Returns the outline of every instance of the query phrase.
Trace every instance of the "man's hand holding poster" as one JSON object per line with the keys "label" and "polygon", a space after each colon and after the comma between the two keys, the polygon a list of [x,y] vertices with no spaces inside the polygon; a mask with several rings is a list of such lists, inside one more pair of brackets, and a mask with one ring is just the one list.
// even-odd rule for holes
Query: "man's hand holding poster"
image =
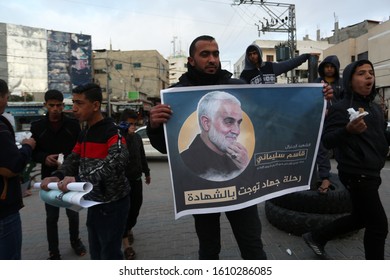
{"label": "man's hand holding poster", "polygon": [[309,189],[322,129],[325,107],[321,84],[299,85],[226,85],[207,87],[178,87],[162,91],[162,102],[171,106],[173,115],[165,126],[165,132],[175,204],[175,215],[177,219],[183,215],[229,211],[243,208],[285,194]]}

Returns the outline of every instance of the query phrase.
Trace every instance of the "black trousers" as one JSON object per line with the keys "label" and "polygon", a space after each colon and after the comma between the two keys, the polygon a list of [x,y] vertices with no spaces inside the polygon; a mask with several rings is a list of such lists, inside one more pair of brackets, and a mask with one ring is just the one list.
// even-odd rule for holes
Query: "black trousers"
{"label": "black trousers", "polygon": [[[60,208],[53,206],[49,204],[45,203],[46,217],[46,221],[47,237],[49,248],[49,252],[54,253],[59,253],[59,248],[58,227],[58,223]],[[79,213],[69,209],[65,209],[69,222],[69,227],[70,241],[77,240],[79,237]]]}
{"label": "black trousers", "polygon": [[[267,259],[266,254],[263,249],[263,244],[261,238],[261,234],[262,228],[256,205],[242,209],[225,213],[229,221],[240,250],[242,259]],[[199,214],[193,215],[195,220],[195,226],[199,241],[199,259],[207,260],[218,259],[221,248],[220,231],[220,213],[214,213],[210,214]]]}
{"label": "black trousers", "polygon": [[131,189],[130,194],[130,207],[127,219],[126,228],[123,237],[124,238],[128,236],[128,231],[129,231],[136,225],[140,210],[141,207],[143,202],[143,185],[141,177],[139,180],[129,180],[130,185]]}
{"label": "black trousers", "polygon": [[365,228],[364,237],[365,259],[376,260],[384,259],[384,253],[385,241],[388,231],[388,226],[387,217],[380,199],[378,191],[382,181],[380,177],[368,176],[344,173],[339,171],[339,176],[340,180],[350,192],[353,209],[350,215],[344,216],[325,226],[313,232],[313,238],[324,245],[330,240],[340,235]]}

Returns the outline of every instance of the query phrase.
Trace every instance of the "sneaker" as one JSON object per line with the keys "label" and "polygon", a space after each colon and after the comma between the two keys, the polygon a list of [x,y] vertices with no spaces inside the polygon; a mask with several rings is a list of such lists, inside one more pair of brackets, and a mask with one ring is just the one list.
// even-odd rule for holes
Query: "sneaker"
{"label": "sneaker", "polygon": [[76,255],[81,256],[82,256],[86,255],[87,251],[86,248],[82,242],[80,238],[79,239],[72,241],[71,240],[71,245]]}
{"label": "sneaker", "polygon": [[324,249],[324,246],[314,241],[311,231],[307,233],[303,234],[302,237],[305,242],[313,251],[316,255],[326,259],[330,258],[327,255],[327,254]]}
{"label": "sneaker", "polygon": [[61,256],[58,252],[56,253],[49,253],[49,258],[46,259],[48,260],[61,260]]}

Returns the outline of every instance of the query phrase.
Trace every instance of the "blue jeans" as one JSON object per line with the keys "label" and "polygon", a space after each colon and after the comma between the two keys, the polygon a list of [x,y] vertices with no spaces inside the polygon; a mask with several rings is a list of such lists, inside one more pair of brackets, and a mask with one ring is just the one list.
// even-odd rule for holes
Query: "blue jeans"
{"label": "blue jeans", "polygon": [[123,254],[121,249],[122,245],[122,236],[126,226],[127,216],[129,211],[130,203],[129,194],[123,198],[117,201],[97,205],[89,208],[87,215],[87,223],[90,255],[92,260],[123,260]]}
{"label": "blue jeans", "polygon": [[6,217],[0,220],[0,260],[21,260],[22,235],[21,221],[19,211]]}
{"label": "blue jeans", "polygon": [[[263,244],[261,238],[262,227],[258,213],[257,204],[243,209],[231,211],[225,213],[229,221],[240,250],[242,259],[254,260],[267,259],[266,254],[263,249]],[[220,213],[213,213],[209,214],[199,214],[193,215],[195,219],[195,226],[199,241],[199,259],[207,260],[218,259],[221,248],[220,231]]]}

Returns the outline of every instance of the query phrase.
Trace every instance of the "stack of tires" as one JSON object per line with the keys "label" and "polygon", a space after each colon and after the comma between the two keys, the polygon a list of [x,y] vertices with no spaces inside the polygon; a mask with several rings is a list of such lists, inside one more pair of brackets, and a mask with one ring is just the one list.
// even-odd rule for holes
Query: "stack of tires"
{"label": "stack of tires", "polygon": [[306,232],[322,226],[340,217],[350,213],[352,209],[349,192],[345,188],[339,180],[337,174],[331,174],[331,186],[326,194],[320,194],[317,189],[321,182],[317,182],[310,190],[297,192],[289,194],[269,200],[265,202],[265,212],[267,219],[272,225],[281,230],[299,236]]}

